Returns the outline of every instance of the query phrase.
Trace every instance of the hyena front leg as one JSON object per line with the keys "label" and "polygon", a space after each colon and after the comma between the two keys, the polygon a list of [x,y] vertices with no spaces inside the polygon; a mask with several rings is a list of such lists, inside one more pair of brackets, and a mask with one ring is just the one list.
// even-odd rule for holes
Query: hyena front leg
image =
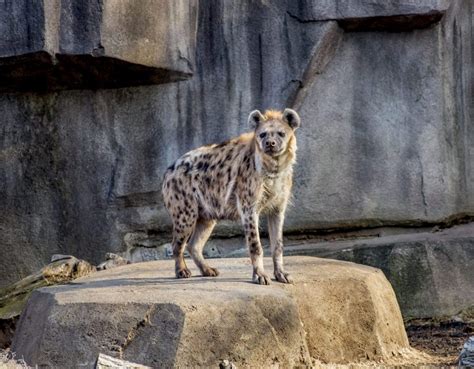
{"label": "hyena front leg", "polygon": [[247,246],[249,250],[251,260],[253,267],[253,281],[258,284],[265,285],[270,285],[270,277],[264,272],[263,261],[263,249],[261,245],[258,226],[259,220],[255,207],[243,203],[241,209],[242,224],[243,223]]}
{"label": "hyena front leg", "polygon": [[294,283],[290,275],[284,271],[283,264],[283,233],[284,211],[279,211],[269,215],[267,219],[268,219],[268,230],[272,255],[274,266],[274,274],[277,281],[284,283]]}

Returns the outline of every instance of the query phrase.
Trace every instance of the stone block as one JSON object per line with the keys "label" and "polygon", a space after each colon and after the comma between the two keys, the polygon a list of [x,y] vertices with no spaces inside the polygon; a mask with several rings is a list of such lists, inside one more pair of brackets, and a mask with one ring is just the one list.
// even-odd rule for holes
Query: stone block
{"label": "stone block", "polygon": [[195,1],[170,1],[166,0],[150,1],[107,0],[103,1],[44,0],[31,2],[26,0],[5,0],[0,6],[0,62],[0,91],[46,91],[64,89],[106,88],[165,83],[189,78],[193,73],[197,8]]}

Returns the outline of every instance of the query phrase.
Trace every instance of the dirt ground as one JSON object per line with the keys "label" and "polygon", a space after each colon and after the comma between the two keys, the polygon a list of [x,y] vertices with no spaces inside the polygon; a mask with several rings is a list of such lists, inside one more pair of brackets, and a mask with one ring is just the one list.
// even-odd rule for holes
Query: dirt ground
{"label": "dirt ground", "polygon": [[470,321],[442,320],[438,321],[434,321],[430,319],[419,319],[406,323],[406,329],[411,346],[428,354],[442,358],[443,365],[457,365],[459,355],[464,344],[470,336],[474,336],[474,320]]}

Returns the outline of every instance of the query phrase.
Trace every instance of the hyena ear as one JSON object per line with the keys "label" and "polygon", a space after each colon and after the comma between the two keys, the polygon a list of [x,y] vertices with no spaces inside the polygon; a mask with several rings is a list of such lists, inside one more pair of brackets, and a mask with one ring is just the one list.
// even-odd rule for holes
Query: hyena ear
{"label": "hyena ear", "polygon": [[264,121],[264,117],[259,110],[255,110],[251,112],[248,118],[248,122],[249,126],[252,130],[255,130],[260,123]]}
{"label": "hyena ear", "polygon": [[289,126],[294,130],[295,130],[300,127],[300,123],[301,121],[299,115],[293,110],[294,109],[286,108],[283,113],[283,120],[288,123]]}

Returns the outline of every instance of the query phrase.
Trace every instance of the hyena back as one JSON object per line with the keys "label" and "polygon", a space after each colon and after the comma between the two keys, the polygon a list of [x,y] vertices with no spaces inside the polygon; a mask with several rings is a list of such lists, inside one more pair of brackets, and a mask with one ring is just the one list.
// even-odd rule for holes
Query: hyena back
{"label": "hyena back", "polygon": [[283,267],[283,253],[282,232],[285,211],[291,192],[293,168],[296,150],[296,138],[294,133],[301,123],[297,113],[291,109],[285,109],[283,113],[276,111],[267,111],[263,115],[257,109],[249,115],[249,123],[253,132],[246,133],[227,142],[200,147],[185,154],[169,167],[165,174],[162,188],[164,203],[173,221],[173,239],[172,243],[176,277],[187,278],[192,275],[186,265],[183,255],[186,244],[194,261],[204,276],[218,276],[218,270],[211,267],[205,262],[202,252],[204,246],[218,220],[241,220],[253,267],[253,281],[260,284],[270,284],[270,279],[263,268],[263,253],[259,233],[259,214],[266,214],[268,219],[268,229],[274,265],[274,275],[277,280],[284,283],[291,283],[291,278]]}

